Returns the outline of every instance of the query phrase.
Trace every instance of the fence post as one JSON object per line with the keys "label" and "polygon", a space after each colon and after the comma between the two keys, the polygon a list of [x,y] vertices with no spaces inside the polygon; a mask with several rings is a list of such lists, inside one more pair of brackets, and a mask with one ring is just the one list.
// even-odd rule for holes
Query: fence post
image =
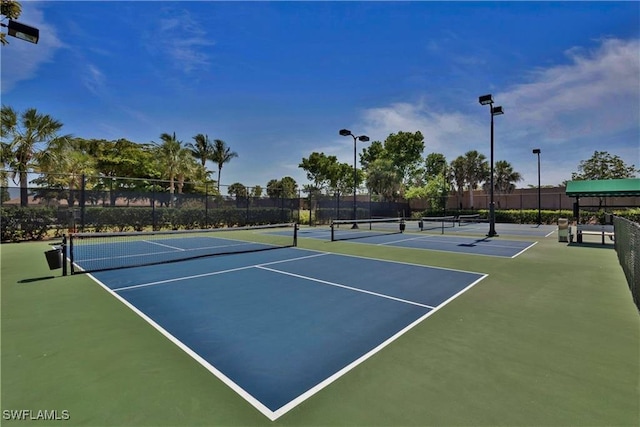
{"label": "fence post", "polygon": [[81,174],[81,183],[80,206],[80,227],[81,231],[84,231],[85,225],[85,202],[86,198],[85,194],[86,188],[86,178],[85,174]]}
{"label": "fence post", "polygon": [[205,225],[204,223],[205,227],[203,228],[208,228],[208,183],[205,182]]}

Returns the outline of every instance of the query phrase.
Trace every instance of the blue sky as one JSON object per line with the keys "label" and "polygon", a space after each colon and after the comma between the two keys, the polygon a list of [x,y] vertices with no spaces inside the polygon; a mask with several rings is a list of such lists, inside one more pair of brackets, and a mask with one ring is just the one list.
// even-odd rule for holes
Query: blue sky
{"label": "blue sky", "polygon": [[157,141],[162,132],[174,133],[186,143],[200,132],[225,141],[240,155],[222,169],[222,184],[265,185],[268,180],[292,175],[300,185],[308,182],[304,172],[297,165],[314,150],[337,156],[341,162],[353,163],[353,140],[337,135],[342,127],[382,142],[391,133],[420,130],[425,136],[425,153],[442,152],[449,161],[473,148],[490,157],[489,108],[478,104],[478,96],[491,92],[506,114],[495,118],[495,160],[508,160],[525,179],[518,186],[537,184],[537,163],[532,148],[541,148],[542,184],[554,185],[569,179],[581,160],[590,158],[594,151],[607,151],[640,168],[640,2],[271,2],[23,1],[23,13],[19,21],[40,28],[40,41],[36,46],[10,37],[10,45],[0,48],[2,103],[21,111],[32,106],[64,123],[63,132],[84,138],[127,139],[143,143]]}

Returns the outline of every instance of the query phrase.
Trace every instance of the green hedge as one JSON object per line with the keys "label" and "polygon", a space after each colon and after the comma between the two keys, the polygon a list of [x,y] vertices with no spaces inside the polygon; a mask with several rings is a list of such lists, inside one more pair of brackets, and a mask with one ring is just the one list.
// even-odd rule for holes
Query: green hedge
{"label": "green hedge", "polygon": [[[84,214],[84,230],[100,232],[109,231],[136,231],[151,230],[154,225],[154,216],[156,229],[195,229],[204,228],[270,224],[293,221],[295,211],[278,208],[222,208],[205,210],[201,208],[186,208],[182,209],[170,208],[131,207],[104,208],[100,207],[86,207]],[[24,207],[0,208],[1,241],[12,242],[24,240],[41,240],[54,234],[58,236],[67,231],[70,222],[68,209]],[[79,216],[79,210],[76,210],[76,227],[80,227],[82,220]]]}
{"label": "green hedge", "polygon": [[24,240],[41,240],[47,236],[49,228],[57,222],[57,210],[54,208],[15,208],[0,208],[0,237],[2,242],[14,242]]}

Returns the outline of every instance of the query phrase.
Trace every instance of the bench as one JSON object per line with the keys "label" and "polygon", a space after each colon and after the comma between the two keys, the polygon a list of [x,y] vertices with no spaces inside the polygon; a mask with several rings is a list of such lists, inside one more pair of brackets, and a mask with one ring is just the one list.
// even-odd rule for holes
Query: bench
{"label": "bench", "polygon": [[[581,224],[577,225],[575,234],[577,243],[583,243],[583,235],[597,235],[601,236],[601,242],[604,246],[605,242],[605,237],[609,237],[613,241],[615,235],[613,225],[597,225]],[[570,233],[570,241],[573,241],[573,226]]]}

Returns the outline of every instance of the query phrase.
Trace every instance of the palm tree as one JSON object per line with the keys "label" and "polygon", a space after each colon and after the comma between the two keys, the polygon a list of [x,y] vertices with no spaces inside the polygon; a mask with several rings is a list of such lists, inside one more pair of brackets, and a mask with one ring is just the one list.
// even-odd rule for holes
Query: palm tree
{"label": "palm tree", "polygon": [[473,195],[473,191],[477,188],[478,184],[486,180],[489,173],[486,158],[484,155],[475,150],[472,150],[465,153],[465,169],[466,181],[469,187],[470,193],[470,207],[474,207]]}
{"label": "palm tree", "polygon": [[213,146],[209,140],[208,135],[199,134],[193,137],[195,144],[191,143],[187,143],[186,146],[191,152],[194,158],[199,160],[204,169],[207,160],[212,160],[213,152]]}
{"label": "palm tree", "polygon": [[67,199],[69,206],[73,206],[75,199],[74,191],[82,187],[83,176],[96,173],[96,158],[78,147],[78,140],[75,141],[75,147],[73,140],[67,136],[52,139],[47,145],[46,150],[41,151],[34,156],[36,170],[47,175],[35,181],[41,180],[41,183],[46,183],[48,188],[58,188],[69,191]]}
{"label": "palm tree", "polygon": [[19,116],[13,108],[6,106],[2,106],[1,113],[1,132],[2,142],[8,146],[9,155],[8,162],[9,167],[14,170],[14,180],[17,173],[20,184],[20,194],[21,206],[28,206],[28,171],[33,165],[34,157],[39,150],[39,145],[45,144],[54,139],[58,131],[62,128],[63,124],[48,115],[41,114],[34,108],[27,109]]}
{"label": "palm tree", "polygon": [[206,170],[203,165],[197,162],[192,154],[192,151],[186,148],[182,148],[178,154],[178,162],[176,171],[178,194],[182,193],[185,182],[187,178],[198,181],[206,181]]}
{"label": "palm tree", "polygon": [[232,152],[230,148],[226,144],[223,140],[215,139],[213,146],[213,154],[212,152],[211,160],[218,165],[218,177],[217,181],[218,193],[220,188],[220,180],[221,170],[224,164],[228,163],[232,159],[239,156],[236,152]]}
{"label": "palm tree", "polygon": [[160,167],[164,169],[164,174],[169,180],[170,206],[173,206],[173,197],[175,190],[175,179],[178,171],[180,160],[180,152],[182,149],[182,142],[176,139],[175,131],[173,134],[163,133],[159,136],[163,143],[155,143],[158,159],[160,163]]}
{"label": "palm tree", "polygon": [[464,186],[466,181],[465,160],[464,156],[459,156],[451,162],[450,167],[450,172],[452,180],[455,184],[456,188],[456,194],[458,198],[457,203],[459,203],[461,208],[460,198],[461,200],[464,190]]}
{"label": "palm tree", "polygon": [[[502,160],[495,162],[494,175],[494,191],[499,194],[507,194],[512,192],[516,187],[515,183],[522,180],[521,174],[513,170],[512,166],[509,162]],[[486,183],[484,187],[486,191],[490,191],[490,184]]]}

